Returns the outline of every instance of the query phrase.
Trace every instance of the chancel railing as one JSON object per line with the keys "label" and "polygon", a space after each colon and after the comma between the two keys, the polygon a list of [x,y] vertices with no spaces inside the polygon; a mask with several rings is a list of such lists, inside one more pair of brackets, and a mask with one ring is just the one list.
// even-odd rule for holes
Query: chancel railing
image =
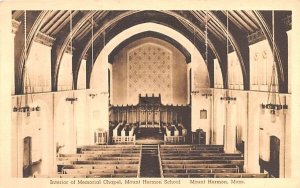
{"label": "chancel railing", "polygon": [[147,96],[149,95],[143,96],[139,95],[139,103],[135,105],[110,106],[110,135],[113,143],[118,143],[117,139],[118,140],[128,140],[132,141],[134,139],[124,138],[120,137],[135,137],[136,133],[141,129],[153,128],[159,129],[160,132],[164,133],[165,141],[167,143],[185,143],[187,135],[190,133],[190,121],[191,113],[190,106],[186,105],[165,105],[161,103],[161,96]]}

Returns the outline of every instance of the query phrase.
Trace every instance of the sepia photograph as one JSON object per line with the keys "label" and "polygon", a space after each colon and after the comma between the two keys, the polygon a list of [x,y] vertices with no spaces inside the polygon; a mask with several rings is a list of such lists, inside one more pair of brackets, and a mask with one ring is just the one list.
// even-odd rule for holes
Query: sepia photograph
{"label": "sepia photograph", "polygon": [[[23,7],[13,3],[0,7],[4,10],[1,14],[0,72],[1,100],[1,146],[4,152],[0,156],[2,166],[0,187],[12,185],[19,187],[38,187],[73,186],[142,186],[205,186],[252,187],[257,181],[261,187],[295,187],[300,186],[297,174],[299,131],[296,111],[299,107],[296,96],[298,83],[294,85],[297,56],[297,23],[294,18],[300,13],[291,6],[282,7],[278,4],[272,8],[259,7],[259,2],[252,6],[238,8],[227,6],[197,6],[209,2],[200,0],[182,7],[168,5],[144,7],[125,5],[119,0],[111,4],[94,1],[81,7],[78,0],[71,6],[66,5],[55,7],[55,3],[43,6],[41,2]],[[12,179],[13,183],[5,184],[5,178]]]}

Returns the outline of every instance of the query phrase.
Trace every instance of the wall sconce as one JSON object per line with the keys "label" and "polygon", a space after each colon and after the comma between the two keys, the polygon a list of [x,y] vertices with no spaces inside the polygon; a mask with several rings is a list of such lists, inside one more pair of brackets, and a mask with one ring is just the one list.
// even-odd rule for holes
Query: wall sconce
{"label": "wall sconce", "polygon": [[72,105],[73,103],[73,102],[77,101],[77,98],[71,97],[67,98],[66,97],[66,101],[71,102]]}
{"label": "wall sconce", "polygon": [[89,95],[92,99],[98,95],[96,94],[89,94]]}
{"label": "wall sconce", "polygon": [[200,93],[201,92],[197,90],[195,91],[191,91],[192,96],[193,95],[196,95]]}
{"label": "wall sconce", "polygon": [[228,102],[229,105],[230,101],[236,101],[237,99],[237,98],[230,95],[230,91],[227,90],[224,96],[219,98],[221,99],[219,100],[223,101],[223,100]]}
{"label": "wall sconce", "polygon": [[282,105],[283,109],[283,110],[284,115],[286,113],[288,109],[288,105],[287,104],[283,104],[285,105]]}
{"label": "wall sconce", "polygon": [[212,96],[212,94],[210,93],[204,93],[201,95],[206,97],[206,100],[207,98]]}
{"label": "wall sconce", "polygon": [[278,115],[279,115],[279,111],[282,110],[283,110],[283,111],[285,114],[288,108],[288,105],[286,104],[280,105],[282,104],[274,104],[270,103],[268,104],[264,104],[262,103],[261,105],[261,109],[270,109],[270,113],[273,115],[277,114]]}
{"label": "wall sconce", "polygon": [[220,100],[223,100],[228,101],[229,104],[231,100],[232,101],[236,101],[236,97],[224,96],[226,97],[220,97]]}
{"label": "wall sconce", "polygon": [[40,111],[41,109],[39,106],[33,107],[26,106],[22,107],[15,107],[17,106],[13,107],[13,112],[22,112],[27,113],[27,116],[30,116],[30,113],[34,111]]}

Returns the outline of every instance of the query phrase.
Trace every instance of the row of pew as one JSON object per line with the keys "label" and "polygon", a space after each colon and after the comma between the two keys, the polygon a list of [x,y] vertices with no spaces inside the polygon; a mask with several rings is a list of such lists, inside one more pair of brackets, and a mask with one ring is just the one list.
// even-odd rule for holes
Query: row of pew
{"label": "row of pew", "polygon": [[244,162],[243,155],[239,153],[224,153],[224,149],[222,145],[161,145],[159,150],[160,154],[161,166],[161,176],[169,178],[266,178],[269,176],[266,174],[255,174],[243,173],[243,166]]}
{"label": "row of pew", "polygon": [[[243,167],[244,163],[244,159],[242,153],[225,153],[222,145],[158,145],[158,152],[160,171],[161,177],[170,178],[267,178],[268,174],[254,174],[244,173]],[[135,178],[140,177],[140,174],[142,149],[141,145],[96,145],[92,146],[83,146],[78,149],[76,154],[60,154],[57,158],[58,174],[46,175],[35,175],[35,177],[46,178]]]}
{"label": "row of pew", "polygon": [[60,154],[58,158],[57,157],[58,174],[50,175],[36,175],[35,177],[69,178],[122,178],[139,177],[140,168],[141,150],[141,146],[137,145],[97,145],[93,146],[86,146],[79,148],[77,154]]}

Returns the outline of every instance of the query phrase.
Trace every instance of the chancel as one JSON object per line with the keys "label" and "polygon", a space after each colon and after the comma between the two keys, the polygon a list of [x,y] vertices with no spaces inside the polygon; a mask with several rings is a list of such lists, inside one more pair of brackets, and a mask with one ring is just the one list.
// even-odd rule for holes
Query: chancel
{"label": "chancel", "polygon": [[11,23],[10,40],[13,45],[12,53],[8,54],[14,67],[11,95],[11,143],[12,158],[11,169],[13,177],[84,178],[161,177],[196,178],[287,178],[292,176],[291,168],[292,164],[291,129],[291,70],[292,11],[223,10],[47,10],[13,10],[11,14]]}
{"label": "chancel", "polygon": [[190,133],[190,107],[181,105],[182,106],[165,105],[161,104],[161,97],[160,95],[156,97],[153,95],[148,97],[146,93],[146,97],[139,96],[139,103],[134,106],[111,106],[110,111],[110,132],[114,132],[110,136],[112,139],[112,143],[127,143],[130,139],[134,144],[138,137],[137,141],[144,140],[138,143],[158,143],[164,139],[164,143],[184,143],[187,135],[188,129]]}

